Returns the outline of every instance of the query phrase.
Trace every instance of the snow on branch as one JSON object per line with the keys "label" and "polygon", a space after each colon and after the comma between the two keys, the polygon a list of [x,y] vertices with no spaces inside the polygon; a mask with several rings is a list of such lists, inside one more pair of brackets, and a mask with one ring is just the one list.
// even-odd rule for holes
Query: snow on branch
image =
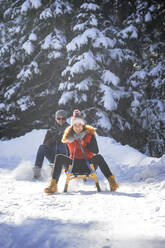
{"label": "snow on branch", "polygon": [[74,88],[75,84],[75,82],[65,81],[67,82],[60,83],[58,90],[61,91],[63,91],[66,90],[64,91],[68,90],[68,91]]}
{"label": "snow on branch", "polygon": [[42,45],[41,44],[41,48],[46,50],[47,49],[53,49],[60,50],[65,46],[66,42],[66,40],[64,36],[60,31],[56,29],[56,31],[55,29],[56,33],[55,35],[52,33],[51,33],[45,37],[45,38]]}
{"label": "snow on branch", "polygon": [[131,61],[135,63],[136,62],[136,58],[134,52],[128,49],[123,49],[125,50],[118,48],[113,48],[115,49],[110,49],[108,50],[110,53],[111,58],[120,62],[122,62],[126,60],[127,61]]}
{"label": "snow on branch", "polygon": [[41,0],[26,0],[22,5],[21,9],[21,13],[27,12],[29,9],[34,9],[32,8],[36,9],[40,8],[42,4],[41,5]]}
{"label": "snow on branch", "polygon": [[89,18],[85,22],[76,24],[73,28],[73,31],[86,31],[84,30],[89,29],[89,27],[97,27],[98,25],[98,21],[95,15],[93,14],[91,14]]}
{"label": "snow on branch", "polygon": [[79,90],[80,91],[88,91],[90,87],[91,85],[92,87],[92,81],[93,81],[91,77],[87,77],[89,78],[85,79],[79,83],[75,85],[75,88]]}
{"label": "snow on branch", "polygon": [[119,77],[118,77],[113,73],[108,70],[104,70],[102,75],[101,78],[105,84],[109,85],[112,84],[112,85],[117,86],[118,85],[120,81]]}
{"label": "snow on branch", "polygon": [[136,39],[138,38],[137,28],[133,25],[132,24],[120,32],[119,32],[118,36],[120,37],[121,35],[123,39],[133,38]]}
{"label": "snow on branch", "polygon": [[33,79],[32,78],[34,74],[40,74],[40,71],[38,67],[38,63],[36,61],[32,61],[32,63],[30,65],[26,66],[24,66],[24,67],[17,76],[17,79],[21,79],[20,80],[25,82],[27,80]]}
{"label": "snow on branch", "polygon": [[17,89],[19,89],[20,85],[20,82],[17,82],[16,84],[8,89],[7,90],[4,95],[4,98],[8,100],[10,100],[12,96],[16,93]]}
{"label": "snow on branch", "polygon": [[107,113],[100,111],[101,112],[97,112],[96,115],[98,118],[97,122],[97,126],[99,126],[104,129],[111,130],[112,126],[109,118],[107,114]]}
{"label": "snow on branch", "polygon": [[45,20],[49,18],[52,18],[53,16],[52,10],[50,8],[46,8],[46,9],[42,11],[39,18],[41,19],[39,20]]}
{"label": "snow on branch", "polygon": [[63,105],[64,104],[65,105],[68,101],[72,100],[74,92],[75,91],[69,91],[71,92],[65,91],[67,92],[63,92],[61,97],[58,103],[60,104],[58,105]]}
{"label": "snow on branch", "polygon": [[26,52],[28,55],[32,54],[34,51],[34,47],[31,41],[29,40],[27,40],[23,45],[22,47]]}
{"label": "snow on branch", "polygon": [[34,106],[35,104],[31,99],[31,97],[29,96],[23,96],[23,97],[17,100],[17,103],[22,111],[23,111],[27,110],[30,106]]}
{"label": "snow on branch", "polygon": [[71,14],[72,10],[72,9],[68,1],[62,2],[64,1],[58,0],[56,0],[54,3],[54,9],[53,13],[54,17],[67,14]]}
{"label": "snow on branch", "polygon": [[100,68],[99,67],[99,66],[96,61],[94,56],[93,55],[91,51],[87,52],[86,52],[79,56],[78,55],[76,62],[72,65],[74,66],[67,66],[65,70],[62,72],[62,76],[65,76],[68,72],[73,78],[74,74],[84,73],[85,71],[94,70],[94,71]]}
{"label": "snow on branch", "polygon": [[117,91],[112,90],[111,88],[105,85],[101,84],[100,87],[104,94],[102,98],[103,102],[103,104],[105,108],[106,109],[110,111],[112,111],[116,109],[117,109],[117,104],[115,100],[115,98],[120,98],[120,94],[117,95]]}
{"label": "snow on branch", "polygon": [[93,43],[93,47],[98,48],[102,47],[107,48],[113,48],[116,43],[116,41],[107,37],[101,32],[96,28],[88,28],[83,34],[79,35],[72,40],[66,47],[68,52],[76,51],[78,49],[80,50],[81,47],[87,45],[90,39]]}
{"label": "snow on branch", "polygon": [[92,3],[85,3],[81,5],[80,9],[88,10],[93,11],[99,10],[100,7],[96,4]]}

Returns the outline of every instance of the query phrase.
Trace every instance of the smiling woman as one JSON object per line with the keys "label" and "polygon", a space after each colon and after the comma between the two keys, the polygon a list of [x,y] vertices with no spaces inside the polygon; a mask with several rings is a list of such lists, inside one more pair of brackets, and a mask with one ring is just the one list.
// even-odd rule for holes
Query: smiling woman
{"label": "smiling woman", "polygon": [[99,167],[105,177],[107,178],[110,185],[110,191],[116,191],[119,186],[116,182],[114,176],[108,166],[102,155],[98,154],[99,151],[96,139],[96,132],[94,127],[85,124],[85,121],[83,116],[79,110],[74,110],[73,115],[71,119],[71,125],[65,130],[62,141],[63,143],[67,144],[69,151],[70,157],[65,156],[61,154],[57,155],[55,159],[55,164],[52,176],[52,179],[49,187],[45,189],[45,193],[50,194],[54,193],[58,191],[57,187],[58,181],[60,177],[63,166],[67,172],[70,164],[74,165],[73,166],[73,173],[81,173],[83,172],[90,173],[88,164],[93,163],[95,171]]}

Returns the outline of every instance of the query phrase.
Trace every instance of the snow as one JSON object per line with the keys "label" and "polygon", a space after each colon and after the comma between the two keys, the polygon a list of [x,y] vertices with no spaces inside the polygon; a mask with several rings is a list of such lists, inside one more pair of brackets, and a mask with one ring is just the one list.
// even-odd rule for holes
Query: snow
{"label": "snow", "polygon": [[148,12],[145,16],[145,22],[151,22],[152,21],[152,17],[150,12]]}
{"label": "snow", "polygon": [[80,8],[83,9],[95,11],[99,9],[100,8],[97,4],[89,3],[85,3],[83,4],[82,4]]}
{"label": "snow", "polygon": [[29,36],[29,40],[32,41],[36,41],[37,39],[37,35],[35,33],[31,33]]}
{"label": "snow", "polygon": [[119,36],[121,34],[124,39],[126,39],[130,37],[130,38],[134,38],[137,39],[138,37],[138,35],[137,30],[135,26],[131,24],[131,25],[127,27],[120,32],[119,31]]}
{"label": "snow", "polygon": [[23,45],[22,47],[26,52],[28,55],[32,54],[34,51],[34,47],[31,41],[29,40],[27,40]]}
{"label": "snow", "polygon": [[109,49],[110,55],[112,58],[112,59],[116,60],[120,62],[123,62],[125,60],[129,60],[133,62],[135,62],[135,58],[136,60],[135,56],[131,50],[127,49],[124,50],[119,48],[115,48],[113,49]]}
{"label": "snow", "polygon": [[41,7],[42,3],[41,5],[41,0],[26,0],[22,5],[21,9],[21,13],[27,12],[29,9],[33,8],[37,9]]}
{"label": "snow", "polygon": [[[111,39],[104,36],[102,32],[98,31],[100,30],[96,28],[89,28],[86,30],[81,34],[76,36],[71,42],[67,44],[66,49],[67,47],[67,52],[70,52],[77,51],[78,48],[79,50],[84,46],[88,44],[89,40],[90,39],[91,39],[95,48],[99,48],[103,46],[105,48],[113,48],[116,42],[116,41]],[[75,29],[77,29],[77,25],[76,24]],[[81,28],[83,28],[82,25]]]}
{"label": "snow", "polygon": [[79,90],[80,91],[88,91],[90,86],[91,86],[92,82],[91,84],[92,80],[92,79],[93,78],[89,77],[85,79],[84,80],[77,84],[76,84],[75,88]]}
{"label": "snow", "polygon": [[43,49],[48,49],[53,48],[51,49],[61,50],[65,44],[66,42],[66,41],[62,33],[63,32],[61,32],[57,29],[55,29],[56,35],[54,36],[51,32],[49,35],[48,34],[44,40],[44,42],[41,47]]}
{"label": "snow", "polygon": [[54,17],[53,16],[53,14],[50,8],[47,8],[41,12],[40,17],[41,21],[43,19],[44,20],[50,18]]}
{"label": "snow", "polygon": [[102,112],[97,112],[96,116],[98,117],[97,125],[104,129],[110,130],[112,127],[110,120],[108,117],[107,113],[100,111]]}
{"label": "snow", "polygon": [[38,63],[36,61],[32,61],[30,65],[26,66],[24,66],[22,70],[21,70],[17,76],[17,79],[21,79],[22,81],[26,81],[28,79],[30,80],[33,76],[33,74],[40,74],[40,71],[38,67]]}
{"label": "snow", "polygon": [[30,248],[34,248],[38,247],[43,248],[60,248],[64,247],[69,248],[82,248],[86,247],[91,248],[126,248],[130,247],[139,248],[164,248],[165,238],[164,227],[165,229],[165,210],[164,206],[165,200],[165,154],[161,158],[149,157],[133,148],[127,145],[122,145],[111,138],[101,136],[97,136],[100,152],[105,158],[116,178],[120,186],[119,190],[115,193],[109,192],[108,183],[99,170],[97,172],[102,192],[98,193],[92,182],[88,181],[75,180],[70,183],[68,193],[63,193],[63,190],[66,176],[63,172],[59,182],[59,193],[54,195],[48,196],[43,192],[44,188],[48,186],[50,175],[50,170],[45,160],[42,172],[42,179],[37,181],[32,178],[32,168],[34,164],[35,157],[38,146],[42,143],[46,130],[34,130],[21,137],[0,142],[0,241],[0,247],[9,248],[17,248],[21,247]]}
{"label": "snow", "polygon": [[105,109],[112,111],[116,109],[117,109],[117,103],[115,102],[115,98],[113,93],[116,92],[109,87],[105,85],[101,84],[100,83],[100,87],[104,93],[103,97],[102,98]]}
{"label": "snow", "polygon": [[156,76],[158,73],[159,75],[162,70],[162,65],[160,61],[156,66],[152,68],[152,69],[149,73],[150,76]]}
{"label": "snow", "polygon": [[30,105],[31,106],[34,106],[35,104],[32,100],[30,96],[23,96],[23,97],[19,99],[16,101],[18,104],[21,110],[24,111],[28,109]]}
{"label": "snow", "polygon": [[118,77],[113,73],[108,70],[104,70],[101,78],[105,84],[110,85],[111,82],[113,84],[111,85],[117,86],[118,85],[120,81],[119,77]]}
{"label": "snow", "polygon": [[15,85],[11,88],[10,88],[5,92],[4,97],[9,100],[16,91],[19,86],[19,83],[18,83]]}
{"label": "snow", "polygon": [[69,101],[72,100],[74,93],[73,91],[69,92],[68,91],[64,91],[61,96],[59,102],[58,102],[60,105],[65,104]]}
{"label": "snow", "polygon": [[78,56],[77,55],[76,62],[71,66],[67,66],[65,70],[62,72],[62,76],[64,76],[69,72],[72,77],[76,74],[83,73],[90,70],[95,70],[99,69],[99,67],[92,52],[89,49],[89,52],[85,52],[82,54]]}

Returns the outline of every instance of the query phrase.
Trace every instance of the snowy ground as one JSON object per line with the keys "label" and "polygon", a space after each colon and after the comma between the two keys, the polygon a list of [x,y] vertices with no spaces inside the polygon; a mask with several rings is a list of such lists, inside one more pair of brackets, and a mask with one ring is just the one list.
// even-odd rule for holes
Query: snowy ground
{"label": "snowy ground", "polygon": [[63,173],[59,183],[59,193],[55,195],[47,196],[43,191],[48,184],[50,177],[50,171],[45,160],[43,168],[43,179],[35,182],[32,178],[32,168],[34,161],[37,148],[42,141],[45,133],[43,130],[37,131],[36,130],[22,137],[0,143],[0,247],[5,248],[16,248],[20,247],[29,248],[109,248],[165,248],[165,155],[160,158],[150,158],[128,146],[123,146],[116,142],[112,139],[103,137],[97,137],[100,149],[100,153],[104,156],[116,178],[119,183],[120,187],[118,191],[114,193],[109,192],[109,188],[106,180],[98,170],[98,175],[102,192],[98,194],[92,181],[83,182],[80,180],[75,180],[70,183],[68,193],[63,193],[65,178]]}

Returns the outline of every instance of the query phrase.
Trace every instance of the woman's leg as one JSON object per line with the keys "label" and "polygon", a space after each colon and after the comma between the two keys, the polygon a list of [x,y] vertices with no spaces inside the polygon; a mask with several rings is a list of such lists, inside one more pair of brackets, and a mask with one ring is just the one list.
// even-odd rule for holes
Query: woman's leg
{"label": "woman's leg", "polygon": [[96,170],[99,165],[99,167],[105,177],[108,179],[108,177],[112,175],[112,173],[110,169],[107,164],[102,155],[98,154],[96,155],[90,159],[90,163],[93,163]]}
{"label": "woman's leg", "polygon": [[58,154],[57,156],[56,154],[55,163],[55,164],[52,175],[52,179],[56,179],[56,183],[58,183],[59,178],[61,174],[61,171],[64,165],[65,170],[66,169],[68,169],[69,165],[72,164],[72,159],[71,159],[68,157],[62,154]]}
{"label": "woman's leg", "polygon": [[114,176],[108,166],[102,155],[99,154],[95,155],[91,160],[90,158],[90,162],[93,163],[95,168],[96,168],[98,165],[100,169],[104,175],[108,180],[110,187],[110,191],[115,192],[119,187],[119,186],[116,181]]}
{"label": "woman's leg", "polygon": [[61,174],[62,167],[64,166],[66,170],[67,168],[68,170],[69,165],[72,164],[72,159],[71,159],[68,157],[62,154],[57,154],[59,155],[56,155],[55,161],[55,165],[53,171],[52,178],[50,184],[51,185],[46,188],[45,188],[44,192],[48,194],[52,194],[58,192],[58,188],[57,186],[59,178]]}

